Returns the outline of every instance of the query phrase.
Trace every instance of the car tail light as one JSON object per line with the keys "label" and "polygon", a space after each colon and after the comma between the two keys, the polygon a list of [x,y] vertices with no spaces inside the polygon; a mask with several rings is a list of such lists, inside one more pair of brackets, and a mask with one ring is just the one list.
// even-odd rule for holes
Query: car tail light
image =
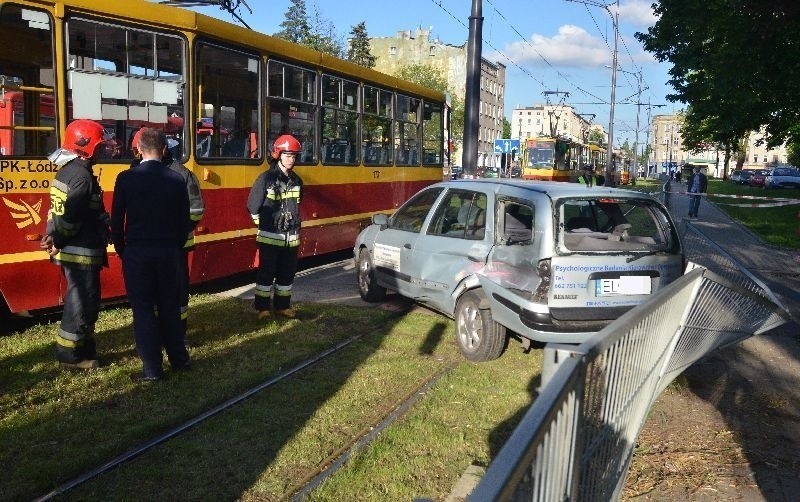
{"label": "car tail light", "polygon": [[550,259],[539,260],[537,267],[537,273],[540,278],[540,282],[535,292],[534,293],[533,300],[540,303],[546,303],[548,298],[551,279],[551,263]]}

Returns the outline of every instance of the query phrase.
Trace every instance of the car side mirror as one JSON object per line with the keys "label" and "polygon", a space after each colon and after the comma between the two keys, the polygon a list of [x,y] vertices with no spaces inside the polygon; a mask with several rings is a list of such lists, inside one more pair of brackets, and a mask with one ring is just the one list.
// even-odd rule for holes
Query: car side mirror
{"label": "car side mirror", "polygon": [[389,220],[387,215],[385,214],[374,214],[372,217],[372,223],[381,227],[381,230],[385,229],[388,225]]}

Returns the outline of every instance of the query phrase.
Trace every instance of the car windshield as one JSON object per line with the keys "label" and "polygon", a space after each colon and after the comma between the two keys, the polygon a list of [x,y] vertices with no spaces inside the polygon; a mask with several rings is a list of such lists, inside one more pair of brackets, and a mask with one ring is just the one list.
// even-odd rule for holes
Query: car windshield
{"label": "car windshield", "polygon": [[616,199],[570,199],[563,202],[559,207],[560,218],[561,240],[566,250],[585,252],[654,251],[671,249],[674,237],[667,229],[671,228],[666,215],[653,201],[615,198]]}

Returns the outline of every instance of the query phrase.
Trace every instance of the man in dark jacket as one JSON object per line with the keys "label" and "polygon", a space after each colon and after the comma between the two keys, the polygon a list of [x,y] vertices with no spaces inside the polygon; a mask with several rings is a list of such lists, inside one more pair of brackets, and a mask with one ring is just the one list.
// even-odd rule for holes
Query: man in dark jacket
{"label": "man in dark jacket", "polygon": [[[189,294],[189,254],[195,247],[194,230],[202,218],[205,207],[198,180],[195,174],[181,163],[178,159],[173,156],[173,150],[178,151],[177,141],[167,138],[167,149],[162,160],[164,164],[181,176],[184,181],[190,204],[189,215],[192,223],[192,227],[183,246],[183,251],[180,265],[182,269],[181,294],[181,318],[185,341],[188,342],[185,337],[187,330]],[[141,153],[139,149],[139,142],[141,135],[145,128],[141,128],[135,134],[132,141],[131,148],[135,157],[131,167],[139,165],[141,161]]]}
{"label": "man in dark jacket", "polygon": [[56,341],[56,358],[64,368],[91,369],[99,367],[97,359],[94,332],[100,306],[100,269],[107,264],[106,247],[108,243],[108,215],[104,209],[100,185],[92,170],[94,159],[98,149],[107,139],[104,129],[98,122],[81,119],[72,122],[67,126],[62,147],[51,154],[49,160],[58,166],[59,170],[51,184],[50,193],[51,206],[48,215],[46,234],[39,246],[50,255],[51,261],[61,265],[67,284],[62,317]]}
{"label": "man in dark jacket", "polygon": [[[301,150],[300,142],[291,135],[282,135],[275,140],[269,169],[258,176],[249,194],[247,208],[254,222],[258,228],[257,241],[259,249],[259,265],[256,277],[255,296],[254,305],[260,319],[270,318],[273,306],[277,315],[288,318],[293,318],[297,315],[291,307],[292,286],[297,267],[301,222],[299,205],[302,193],[302,180],[293,170],[296,158]],[[274,303],[273,299],[273,282],[274,284]]]}
{"label": "man in dark jacket", "polygon": [[116,181],[112,206],[111,225],[112,239],[116,250],[122,259],[124,279],[134,318],[134,332],[137,350],[143,363],[143,373],[135,379],[142,381],[153,381],[163,378],[162,346],[174,371],[188,368],[189,356],[185,346],[180,316],[181,254],[191,224],[189,216],[189,200],[183,179],[163,164],[161,160],[166,149],[166,139],[162,130],[144,129],[139,140],[142,161],[136,168],[121,172]]}
{"label": "man in dark jacket", "polygon": [[706,175],[702,173],[700,167],[696,166],[693,169],[693,173],[687,178],[687,193],[689,193],[690,202],[689,213],[689,218],[698,218],[698,211],[702,197],[700,194],[707,193],[707,179]]}

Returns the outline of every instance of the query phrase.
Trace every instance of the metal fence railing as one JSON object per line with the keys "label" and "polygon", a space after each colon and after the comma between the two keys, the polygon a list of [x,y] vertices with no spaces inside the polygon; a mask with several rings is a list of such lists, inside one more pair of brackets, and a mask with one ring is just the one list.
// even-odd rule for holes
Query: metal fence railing
{"label": "metal fence railing", "polygon": [[716,248],[690,223],[684,228],[684,243],[688,258],[692,261],[686,274],[663,289],[643,304],[628,312],[588,341],[576,347],[557,347],[554,353],[562,359],[555,368],[543,372],[543,385],[539,395],[470,496],[473,501],[502,500],[608,500],[620,497],[638,435],[656,398],[671,381],[695,361],[719,348],[780,326],[789,320],[790,316],[765,285],[741,267],[723,250]]}

